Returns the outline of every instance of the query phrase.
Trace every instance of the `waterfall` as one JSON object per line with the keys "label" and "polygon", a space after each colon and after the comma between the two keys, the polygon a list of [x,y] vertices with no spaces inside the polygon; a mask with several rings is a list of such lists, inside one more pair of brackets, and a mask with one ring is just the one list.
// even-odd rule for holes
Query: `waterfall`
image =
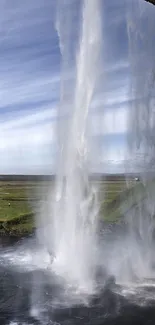
{"label": "waterfall", "polygon": [[[129,225],[130,235],[134,248],[138,253],[140,263],[139,264],[136,271],[138,277],[144,277],[151,276],[152,272],[153,256],[153,240],[155,208],[154,194],[155,192],[155,183],[150,180],[154,178],[155,166],[154,162],[155,152],[155,143],[154,139],[155,121],[154,98],[155,90],[155,66],[154,55],[155,51],[154,22],[154,14],[151,6],[143,1],[131,1],[128,6],[127,26],[128,32],[130,75],[131,86],[129,95],[131,100],[129,121],[130,147],[131,167],[137,172],[143,185],[142,187],[137,188],[137,199],[136,206],[131,209],[127,216],[127,221]],[[134,259],[132,268],[134,268],[135,261]]]}
{"label": "waterfall", "polygon": [[97,190],[89,181],[89,157],[90,139],[88,117],[89,116],[90,108],[96,85],[99,71],[99,62],[101,46],[101,25],[100,0],[86,0],[82,2],[82,18],[80,16],[80,4],[76,9],[82,22],[82,27],[80,31],[80,36],[73,32],[75,3],[70,1],[59,1],[56,23],[56,28],[58,33],[62,62],[61,94],[60,103],[58,111],[58,158],[56,176],[55,188],[54,192],[52,183],[48,199],[48,211],[41,216],[43,229],[40,235],[44,244],[53,257],[52,271],[64,278],[66,282],[87,292],[91,292],[93,288],[95,268],[96,250],[96,231],[98,215]]}

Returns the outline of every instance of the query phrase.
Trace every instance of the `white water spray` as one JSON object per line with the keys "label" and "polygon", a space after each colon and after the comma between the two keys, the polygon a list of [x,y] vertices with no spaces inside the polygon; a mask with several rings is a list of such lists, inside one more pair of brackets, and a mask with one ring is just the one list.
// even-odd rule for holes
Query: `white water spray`
{"label": "white water spray", "polygon": [[154,139],[155,121],[154,99],[155,91],[155,59],[154,61],[155,48],[154,27],[155,29],[154,12],[152,6],[144,1],[132,0],[127,2],[127,24],[128,40],[129,62],[129,72],[130,86],[129,97],[130,101],[128,121],[129,123],[128,130],[129,136],[129,151],[131,172],[137,173],[140,178],[141,184],[138,182],[134,190],[130,192],[122,206],[125,205],[125,209],[122,209],[122,213],[124,213],[128,230],[127,234],[121,243],[115,244],[116,248],[111,258],[115,260],[112,263],[115,269],[114,272],[119,280],[123,282],[131,281],[144,281],[145,278],[155,278],[155,272],[154,238],[155,222],[155,202],[154,198],[155,192],[155,165],[154,161],[155,153],[155,143]]}
{"label": "white water spray", "polygon": [[[90,107],[96,84],[99,71],[99,61],[101,45],[101,32],[100,7],[99,0],[85,0],[83,3],[82,28],[76,55],[71,64],[70,43],[72,25],[69,22],[70,16],[67,7],[72,4],[69,0],[65,3],[61,1],[61,12],[59,11],[56,25],[58,32],[62,57],[62,78],[61,98],[58,119],[59,158],[55,189],[55,194],[52,188],[51,189],[48,201],[49,206],[49,210],[46,215],[42,215],[42,219],[44,226],[44,244],[54,257],[52,265],[52,271],[61,276],[70,284],[85,292],[92,292],[95,268],[96,242],[96,232],[98,209],[96,190],[90,186],[88,177],[89,163],[88,122],[88,116]],[[75,78],[72,78],[72,82],[68,81],[75,72]],[[74,61],[75,67],[68,69]],[[41,232],[41,237],[43,236],[43,232]],[[70,92],[69,87],[72,87]]]}
{"label": "white water spray", "polygon": [[[134,203],[133,207],[129,212],[127,216],[127,221],[129,225],[130,229],[129,235],[133,244],[134,250],[134,254],[131,254],[130,260],[137,277],[140,278],[153,276],[154,272],[152,266],[154,264],[153,243],[153,235],[155,224],[154,220],[155,212],[155,204],[154,200],[155,186],[154,181],[150,181],[154,178],[155,165],[153,161],[155,154],[155,143],[153,137],[155,124],[153,100],[154,102],[155,78],[155,67],[154,56],[155,52],[154,41],[154,14],[151,6],[143,1],[131,1],[129,5],[128,17],[127,21],[129,45],[129,60],[131,76],[131,87],[130,92],[131,104],[130,109],[131,113],[129,119],[129,131],[131,135],[130,140],[130,153],[133,169],[137,171],[144,186],[137,186],[137,191],[138,201]],[[136,260],[139,261],[136,267]]]}

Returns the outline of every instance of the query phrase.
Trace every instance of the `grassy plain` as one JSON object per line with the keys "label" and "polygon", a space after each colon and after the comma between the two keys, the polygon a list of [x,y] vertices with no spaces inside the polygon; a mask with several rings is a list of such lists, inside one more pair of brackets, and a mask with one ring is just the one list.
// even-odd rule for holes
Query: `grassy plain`
{"label": "grassy plain", "polygon": [[32,205],[32,201],[36,201],[39,199],[36,194],[37,192],[36,190],[37,184],[32,182],[22,181],[1,181],[0,184],[0,234],[16,234],[18,235],[32,232],[34,226],[34,222]]}
{"label": "grassy plain", "polygon": [[[25,181],[4,180],[0,182],[0,234],[21,235],[27,234],[32,232],[34,228],[34,209],[37,205],[37,202],[43,199],[41,193],[46,193],[50,182],[44,181],[33,181],[29,180]],[[105,180],[97,181],[93,181],[99,190],[100,214],[107,221],[112,222],[117,220],[120,216],[120,204],[122,195],[127,191],[126,183],[124,178],[118,178],[112,179],[107,177]],[[135,181],[131,180],[128,188],[135,186]],[[43,198],[46,200],[46,197]]]}

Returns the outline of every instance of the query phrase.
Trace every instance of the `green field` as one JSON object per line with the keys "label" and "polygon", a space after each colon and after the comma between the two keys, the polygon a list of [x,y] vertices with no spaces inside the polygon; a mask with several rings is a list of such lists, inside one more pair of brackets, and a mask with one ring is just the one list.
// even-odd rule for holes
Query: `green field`
{"label": "green field", "polygon": [[[22,235],[33,232],[34,226],[34,210],[37,211],[37,202],[43,199],[46,203],[46,194],[49,186],[49,182],[42,181],[38,182],[32,181],[5,181],[0,181],[0,233],[3,234]],[[120,206],[123,195],[136,185],[137,185],[133,179],[129,185],[129,189],[127,189],[126,183],[124,179],[120,179],[111,180],[93,181],[93,182],[99,190],[99,199],[100,213],[101,217],[110,222],[115,221],[120,217]],[[42,194],[44,193],[44,199]]]}
{"label": "green field", "polygon": [[37,183],[28,182],[2,181],[0,184],[0,234],[22,234],[32,232],[34,226],[34,222],[32,205],[32,201],[36,202],[40,198],[36,195],[37,191]]}

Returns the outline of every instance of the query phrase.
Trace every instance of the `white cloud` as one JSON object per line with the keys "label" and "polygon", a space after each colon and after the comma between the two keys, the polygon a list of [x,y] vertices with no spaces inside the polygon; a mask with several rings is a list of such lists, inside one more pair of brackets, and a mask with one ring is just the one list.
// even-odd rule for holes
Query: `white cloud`
{"label": "white cloud", "polygon": [[26,102],[33,102],[34,100],[37,102],[45,100],[47,101],[47,100],[51,101],[52,97],[58,99],[59,80],[58,76],[49,77],[45,76],[40,76],[32,78],[32,75],[29,76],[29,80],[27,79],[25,80],[24,74],[19,76],[21,78],[17,78],[14,74],[14,73],[10,71],[10,76],[8,76],[1,74],[0,81],[0,91],[1,89],[0,98],[0,107],[4,107],[12,105],[17,106],[18,104],[18,109],[22,109],[19,107]]}
{"label": "white cloud", "polygon": [[0,131],[0,140],[1,138],[0,145],[0,150],[6,150],[6,151],[11,149],[14,150],[18,150],[22,148],[22,150],[27,147],[33,150],[33,149],[42,147],[43,145],[50,144],[50,143],[55,141],[55,136],[54,125],[50,123],[46,123],[39,126],[35,126],[16,130],[8,130],[4,132]]}
{"label": "white cloud", "polygon": [[15,129],[19,128],[30,127],[33,125],[37,125],[38,123],[45,124],[43,123],[48,122],[51,120],[56,120],[57,116],[57,110],[56,108],[49,105],[48,105],[45,107],[43,106],[41,111],[36,110],[33,114],[30,110],[25,112],[22,114],[17,113],[12,116],[12,119],[10,115],[10,120],[6,119],[1,122],[0,123],[0,132],[11,129]]}
{"label": "white cloud", "polygon": [[0,173],[35,173],[39,172],[46,173],[46,168],[50,172],[52,172],[54,167],[55,159],[56,142],[55,139],[55,122],[51,123],[47,123],[39,125],[34,125],[30,127],[9,129],[4,131],[0,131],[0,169]]}

